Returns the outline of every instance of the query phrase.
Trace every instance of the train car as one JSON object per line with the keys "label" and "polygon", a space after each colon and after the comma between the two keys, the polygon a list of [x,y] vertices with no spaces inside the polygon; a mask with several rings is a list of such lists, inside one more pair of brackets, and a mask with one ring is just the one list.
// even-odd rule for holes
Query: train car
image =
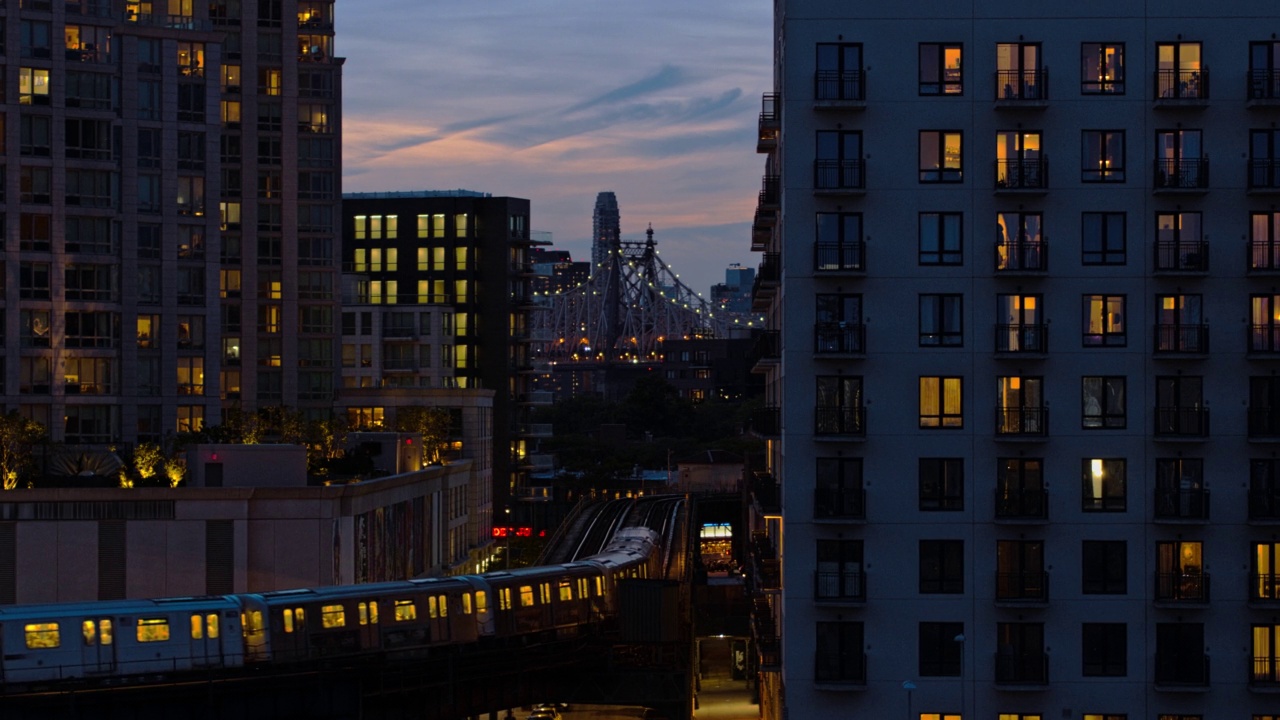
{"label": "train car", "polygon": [[4,683],[30,683],[66,679],[172,673],[205,668],[236,667],[244,664],[244,648],[240,621],[241,605],[235,596],[210,596],[81,603],[15,606],[0,610],[0,679]]}

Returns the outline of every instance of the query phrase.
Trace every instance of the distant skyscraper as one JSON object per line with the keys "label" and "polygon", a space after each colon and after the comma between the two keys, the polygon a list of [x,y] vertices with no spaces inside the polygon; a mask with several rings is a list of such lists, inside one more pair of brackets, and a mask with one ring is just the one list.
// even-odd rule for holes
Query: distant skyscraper
{"label": "distant skyscraper", "polygon": [[598,194],[593,217],[593,239],[591,261],[591,275],[595,274],[599,265],[607,258],[610,251],[618,249],[620,245],[620,215],[615,193],[611,191],[603,191]]}

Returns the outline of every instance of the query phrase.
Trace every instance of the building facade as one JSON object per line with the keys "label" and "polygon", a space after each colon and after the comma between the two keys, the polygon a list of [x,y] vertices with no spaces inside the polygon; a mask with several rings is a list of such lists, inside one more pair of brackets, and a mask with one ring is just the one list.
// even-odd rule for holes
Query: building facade
{"label": "building facade", "polygon": [[19,2],[4,2],[3,50],[9,60],[3,95],[5,191],[3,323],[6,351],[0,373],[6,405],[47,426],[53,439],[71,444],[133,443],[220,421],[221,408],[288,404],[316,417],[330,412],[336,383],[337,269],[334,252],[340,181],[340,59],[333,57],[333,0],[218,0],[208,3],[87,0]]}
{"label": "building facade", "polygon": [[777,334],[757,355],[771,411],[760,414],[756,430],[770,439],[770,466],[759,488],[779,487],[779,501],[758,497],[757,555],[782,557],[782,576],[757,582],[758,636],[763,670],[766,688],[789,717],[902,717],[936,720],[1274,718],[1280,681],[1276,523],[1280,518],[1276,452],[1280,434],[1280,299],[1274,287],[1280,268],[1280,133],[1280,16],[1261,2],[1150,5],[1130,0],[1048,7],[996,0],[964,7],[927,0],[877,4],[782,0],[776,3],[775,89],[764,98],[758,148],[769,160],[755,223],[751,245],[763,253],[753,302]]}

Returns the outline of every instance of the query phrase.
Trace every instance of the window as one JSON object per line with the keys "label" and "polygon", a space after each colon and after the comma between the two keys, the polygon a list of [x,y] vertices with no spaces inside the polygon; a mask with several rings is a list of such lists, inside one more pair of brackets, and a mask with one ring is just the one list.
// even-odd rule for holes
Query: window
{"label": "window", "polygon": [[1047,188],[1047,181],[1042,161],[1040,132],[1019,131],[997,131],[996,144],[996,188],[1001,189]]}
{"label": "window", "polygon": [[[828,458],[816,459],[816,479],[814,513],[815,518],[861,518],[865,516],[865,492],[863,488],[863,464],[861,458]],[[424,356],[429,358],[429,354],[424,352]]]}
{"label": "window", "polygon": [[1251,628],[1252,641],[1250,683],[1254,685],[1280,685],[1280,625],[1272,625],[1254,624]]}
{"label": "window", "polygon": [[924,347],[962,347],[964,343],[963,322],[963,296],[958,294],[924,294],[919,296],[919,346]]}
{"label": "window", "polygon": [[1044,683],[1047,679],[1047,657],[1044,651],[1044,627],[1042,623],[1015,622],[1017,623],[997,623],[997,646],[995,679],[997,683]]}
{"label": "window", "polygon": [[50,71],[46,69],[23,67],[19,69],[19,102],[23,105],[49,105],[51,101],[50,96]]}
{"label": "window", "polygon": [[1156,151],[1155,188],[1168,190],[1208,188],[1208,160],[1203,155],[1200,130],[1180,130],[1164,130],[1156,132]]}
{"label": "window", "polygon": [[816,556],[817,567],[815,579],[815,599],[861,599],[865,597],[863,565],[863,544],[861,540],[838,540],[818,539],[817,543]]}
{"label": "window", "polygon": [[815,415],[815,434],[823,435],[863,434],[863,413],[862,378],[854,376],[817,376],[816,381],[817,385]]}
{"label": "window", "polygon": [[842,43],[818,43],[817,50],[815,84],[815,99],[821,101],[864,100],[862,61],[862,44]]}
{"label": "window", "polygon": [[1124,511],[1126,507],[1126,460],[1121,458],[1085,458],[1082,462],[1082,511]]}
{"label": "window", "polygon": [[1125,134],[1123,130],[1083,130],[1082,135],[1082,182],[1111,182],[1120,183],[1125,182]]}
{"label": "window", "polygon": [[1082,623],[1081,628],[1082,656],[1082,676],[1087,677],[1123,677],[1127,675],[1127,625],[1123,623]]}
{"label": "window", "polygon": [[963,642],[957,639],[963,636],[964,625],[960,622],[920,622],[918,626],[918,653],[919,675],[923,677],[959,677],[961,673]]}
{"label": "window", "polygon": [[996,352],[1019,352],[1040,353],[1047,351],[1047,331],[1043,319],[1043,298],[1039,295],[997,295]]}
{"label": "window", "polygon": [[865,681],[865,656],[863,650],[863,623],[846,621],[816,623],[815,681],[838,683],[861,682]]}
{"label": "window", "polygon": [[963,78],[961,64],[963,45],[959,43],[920,43],[919,48],[919,95],[959,95],[963,93]]}
{"label": "window", "polygon": [[36,116],[24,114],[20,118],[20,154],[24,156],[39,157],[49,157],[51,152],[51,139],[52,129],[51,118],[44,116]]}
{"label": "window", "polygon": [[1124,540],[1083,540],[1082,545],[1082,594],[1127,594],[1127,547]]}
{"label": "window", "polygon": [[1124,265],[1126,261],[1126,214],[1122,212],[1083,212],[1082,217],[1082,265]]}
{"label": "window", "polygon": [[962,135],[961,131],[928,130],[919,132],[919,182],[924,183],[958,183],[963,181],[962,162]]}
{"label": "window", "polygon": [[1209,590],[1208,577],[1204,571],[1203,556],[1203,544],[1198,541],[1171,541],[1156,543],[1157,556],[1156,593],[1156,601],[1177,601],[1204,602],[1209,599]]}
{"label": "window", "polygon": [[996,434],[1001,435],[1044,435],[1047,431],[1047,410],[1043,402],[1043,380],[1039,377],[1017,376],[997,376],[997,419]]}
{"label": "window", "polygon": [[46,262],[21,262],[19,272],[19,297],[25,299],[50,299],[50,264]]}
{"label": "window", "polygon": [[1251,579],[1249,599],[1255,601],[1280,601],[1280,541],[1253,543]]}
{"label": "window", "polygon": [[326,605],[321,607],[321,617],[322,627],[326,629],[340,628],[345,626],[345,608],[341,605]]}
{"label": "window", "polygon": [[857,189],[864,187],[861,132],[853,131],[818,131],[816,143],[815,178],[815,189],[822,190]]}
{"label": "window", "polygon": [[1040,67],[1041,47],[1039,43],[998,43],[997,47],[996,62],[996,100],[1039,100],[1047,97],[1046,78]]}
{"label": "window", "polygon": [[921,376],[919,380],[919,428],[963,428],[962,390],[962,377]]}
{"label": "window", "polygon": [[51,54],[51,24],[45,21],[23,20],[20,23],[20,47],[21,57],[50,58]]}
{"label": "window", "polygon": [[1047,599],[1048,577],[1044,569],[1044,542],[1039,540],[997,540],[996,545],[996,599],[1006,601],[1042,601]]}
{"label": "window", "polygon": [[24,624],[25,645],[26,649],[55,649],[60,647],[60,628],[58,623]]}
{"label": "window", "polygon": [[66,348],[102,348],[115,347],[119,344],[120,332],[119,315],[111,312],[69,311],[64,314],[65,328],[64,343]]}
{"label": "window", "polygon": [[1280,377],[1272,376],[1253,376],[1249,379],[1248,436],[1255,438],[1280,438]]}
{"label": "window", "polygon": [[919,540],[919,593],[924,594],[964,594],[964,540]]}
{"label": "window", "polygon": [[1126,341],[1124,318],[1125,295],[1083,295],[1083,346],[1088,347],[1125,347]]}
{"label": "window", "polygon": [[1274,129],[1250,130],[1250,149],[1248,186],[1249,190],[1260,189],[1271,190],[1280,189],[1280,130]]}
{"label": "window", "polygon": [[1203,238],[1201,212],[1179,212],[1175,213],[1158,213],[1156,217],[1156,270],[1191,271],[1204,271],[1208,269],[1208,248]]}
{"label": "window", "polygon": [[1206,519],[1208,515],[1208,492],[1204,487],[1203,458],[1162,458],[1156,460],[1155,511],[1155,518],[1194,519]]}
{"label": "window", "polygon": [[864,270],[864,248],[862,236],[862,215],[858,213],[836,213],[818,212],[816,219],[815,271],[826,271]]}
{"label": "window", "polygon": [[1110,94],[1121,95],[1125,93],[1124,43],[1099,43],[1093,42],[1081,44],[1081,94]]}
{"label": "window", "polygon": [[167,618],[138,618],[136,629],[136,640],[140,643],[159,642],[168,641],[170,637],[170,632]]}
{"label": "window", "polygon": [[156,121],[161,120],[161,83],[157,80],[140,80],[137,84],[137,111],[138,119]]}
{"label": "window", "polygon": [[19,249],[26,251],[48,252],[51,248],[51,216],[47,214],[23,213],[20,215],[19,236]]}
{"label": "window", "polygon": [[919,214],[919,264],[923,266],[928,265],[961,265],[963,261],[963,232],[962,228],[963,214],[950,212],[925,212]]}
{"label": "window", "polygon": [[71,216],[66,218],[65,233],[65,248],[68,253],[77,253],[116,254],[119,249],[119,225],[108,218]]}
{"label": "window", "polygon": [[1040,212],[1001,212],[996,214],[996,271],[1043,271],[1047,269],[1047,243],[1043,231],[1043,218]]}
{"label": "window", "polygon": [[964,509],[964,462],[962,458],[923,458],[919,458],[919,510],[924,511],[960,511]]}
{"label": "window", "polygon": [[1156,99],[1200,99],[1208,97],[1208,86],[1207,77],[1202,77],[1201,54],[1201,44],[1197,42],[1157,43]]}
{"label": "window", "polygon": [[1126,425],[1125,376],[1084,376],[1082,380],[1082,427],[1086,429],[1123,429]]}
{"label": "window", "polygon": [[76,108],[111,110],[118,109],[117,79],[110,75],[98,73],[68,71],[65,76],[66,95],[65,102],[67,107]]}
{"label": "window", "polygon": [[1249,78],[1249,100],[1263,100],[1280,99],[1280,42],[1271,41],[1251,42],[1249,46],[1250,55]]}
{"label": "window", "polygon": [[1203,322],[1202,309],[1202,295],[1161,295],[1156,297],[1157,319],[1155,351],[1185,353],[1203,353],[1208,351],[1208,328]]}
{"label": "window", "polygon": [[997,518],[1047,518],[1047,494],[1044,486],[1043,473],[1043,458],[997,458],[996,497],[995,514]]}
{"label": "window", "polygon": [[[1209,664],[1205,650],[1204,625],[1200,623],[1179,623],[1156,623],[1155,680],[1156,684],[1193,685],[1206,685],[1209,680]],[[1178,720],[1187,720],[1188,716],[1169,716]],[[1189,716],[1197,720],[1200,716]],[[1166,716],[1159,716],[1164,720]]]}
{"label": "window", "polygon": [[1250,247],[1249,270],[1280,270],[1280,213],[1276,212],[1268,213],[1250,213]]}

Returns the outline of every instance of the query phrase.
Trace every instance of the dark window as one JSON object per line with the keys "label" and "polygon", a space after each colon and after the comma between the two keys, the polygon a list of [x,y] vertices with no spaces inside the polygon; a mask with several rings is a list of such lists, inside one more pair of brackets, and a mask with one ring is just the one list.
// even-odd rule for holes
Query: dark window
{"label": "dark window", "polygon": [[1085,458],[1082,462],[1082,511],[1124,511],[1126,507],[1126,460],[1117,458]]}
{"label": "dark window", "polygon": [[919,182],[924,183],[958,183],[963,181],[962,156],[962,133],[958,130],[927,130],[919,132]]}
{"label": "dark window", "polygon": [[1258,100],[1280,99],[1280,42],[1272,41],[1250,42],[1249,99]]}
{"label": "dark window", "polygon": [[919,510],[924,511],[959,511],[964,509],[964,464],[962,458],[919,458]]}
{"label": "dark window", "polygon": [[818,43],[817,48],[815,85],[815,100],[864,100],[862,66],[862,48],[861,44],[841,43]]}
{"label": "dark window", "polygon": [[865,657],[863,649],[863,623],[858,622],[841,621],[841,622],[816,622],[815,680],[819,682],[860,682],[865,680]]}
{"label": "dark window", "polygon": [[1082,216],[1082,265],[1124,265],[1126,261],[1126,215],[1122,212],[1084,212]]}
{"label": "dark window", "polygon": [[815,353],[856,353],[863,352],[862,296],[849,294],[817,294],[816,299]]}
{"label": "dark window", "polygon": [[964,624],[959,622],[920,622],[918,626],[918,659],[920,676],[932,676],[957,677],[961,675],[963,640],[957,640],[963,636]]}
{"label": "dark window", "polygon": [[854,189],[864,187],[862,155],[862,137],[860,132],[852,131],[818,131],[816,142],[815,179],[815,190]]}
{"label": "dark window", "polygon": [[863,463],[861,458],[817,458],[816,463],[816,492],[814,512],[816,518],[860,518],[865,516],[865,505],[863,483]]}
{"label": "dark window", "polygon": [[1043,458],[1019,458],[997,458],[996,497],[996,517],[1012,518],[1017,517],[1044,518],[1047,514],[1047,499],[1043,476]]}
{"label": "dark window", "polygon": [[1120,183],[1125,182],[1125,134],[1123,130],[1083,130],[1082,135],[1082,182],[1109,182]]}
{"label": "dark window", "polygon": [[959,43],[920,43],[919,48],[919,95],[959,95],[963,93],[962,55],[964,46]]}
{"label": "dark window", "polygon": [[998,540],[996,544],[997,556],[996,579],[996,599],[1009,601],[1032,600],[1047,600],[1047,577],[1044,564],[1045,554],[1043,540]]}
{"label": "dark window", "polygon": [[1280,190],[1280,130],[1274,129],[1250,130],[1250,151],[1248,189]]}
{"label": "dark window", "polygon": [[1123,429],[1126,425],[1126,401],[1125,392],[1126,378],[1122,376],[1084,376],[1082,380],[1082,427],[1086,429]]}
{"label": "dark window", "polygon": [[1098,43],[1081,43],[1081,94],[1125,94],[1124,43]]}
{"label": "dark window", "polygon": [[924,212],[919,214],[919,265],[961,265],[963,261],[963,232],[962,227],[963,213]]}
{"label": "dark window", "polygon": [[863,566],[863,542],[859,540],[840,540],[818,539],[816,548],[817,564],[815,591],[815,599],[859,599],[865,597],[865,591]]}
{"label": "dark window", "polygon": [[1193,519],[1207,519],[1209,510],[1209,495],[1204,486],[1204,463],[1202,458],[1161,458],[1156,460],[1155,504],[1155,517],[1160,518]]}
{"label": "dark window", "polygon": [[863,260],[862,217],[861,213],[833,213],[821,212],[816,214],[815,270],[820,271],[864,270]]}
{"label": "dark window", "polygon": [[1044,623],[1015,622],[997,624],[996,682],[1029,683],[1041,683],[1047,681],[1047,657],[1044,651]]}
{"label": "dark window", "polygon": [[820,435],[862,434],[863,430],[863,415],[862,378],[855,376],[818,376],[816,380],[815,432]]}
{"label": "dark window", "polygon": [[964,343],[963,322],[963,296],[958,294],[925,294],[919,296],[919,345],[923,347],[962,347]]}
{"label": "dark window", "polygon": [[1082,545],[1082,594],[1127,594],[1127,549],[1126,542],[1122,540],[1083,540]]}
{"label": "dark window", "polygon": [[1123,623],[1082,623],[1081,629],[1082,649],[1082,675],[1086,677],[1123,677],[1127,675],[1127,626]]}
{"label": "dark window", "polygon": [[1157,684],[1198,685],[1208,684],[1209,679],[1208,658],[1205,653],[1204,636],[1204,625],[1200,623],[1156,623],[1155,680]]}
{"label": "dark window", "polygon": [[923,594],[962,594],[964,590],[964,540],[919,540],[919,592]]}
{"label": "dark window", "polygon": [[1164,376],[1156,378],[1156,435],[1204,436],[1208,434],[1208,411],[1204,404],[1203,379],[1199,376]]}

